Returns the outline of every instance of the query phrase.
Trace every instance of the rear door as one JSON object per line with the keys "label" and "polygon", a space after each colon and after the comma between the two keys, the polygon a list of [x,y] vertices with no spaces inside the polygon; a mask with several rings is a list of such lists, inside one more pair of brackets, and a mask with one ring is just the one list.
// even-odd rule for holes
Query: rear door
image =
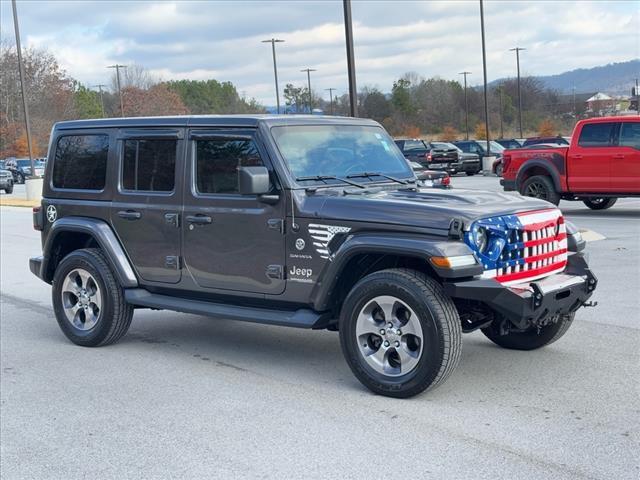
{"label": "rear door", "polygon": [[180,259],[180,216],[182,189],[182,161],[184,154],[184,129],[167,129],[163,130],[120,130],[118,137],[119,176],[118,187],[111,209],[111,222],[126,252],[143,281],[175,284],[181,280]]}
{"label": "rear door", "polygon": [[270,170],[274,192],[278,190],[275,174],[255,130],[205,130],[193,129],[190,134],[189,147],[189,162],[185,198],[183,232],[185,265],[195,282],[203,289],[209,289],[266,294],[281,294],[284,290],[285,241],[284,230],[285,203],[283,193],[276,204],[263,203],[256,195],[240,195],[238,191],[238,166],[265,166]]}
{"label": "rear door", "polygon": [[612,151],[611,162],[611,192],[640,193],[640,122],[628,120],[621,123],[618,143]]}
{"label": "rear door", "polygon": [[576,132],[578,136],[575,143],[568,149],[567,158],[568,183],[571,192],[600,192],[605,193],[610,191],[612,186],[610,181],[612,157],[615,149],[614,144],[619,125],[615,122],[596,122],[583,124],[580,132]]}

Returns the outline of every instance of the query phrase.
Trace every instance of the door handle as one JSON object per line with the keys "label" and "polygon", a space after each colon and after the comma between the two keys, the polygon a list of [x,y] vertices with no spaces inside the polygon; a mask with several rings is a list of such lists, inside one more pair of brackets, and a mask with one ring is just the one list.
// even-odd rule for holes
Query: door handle
{"label": "door handle", "polygon": [[198,214],[200,215],[190,215],[186,216],[186,219],[188,223],[203,225],[212,223],[212,218],[206,215],[202,215]]}
{"label": "door handle", "polygon": [[578,154],[574,154],[573,157],[575,159],[582,159],[582,155]]}
{"label": "door handle", "polygon": [[119,217],[128,220],[137,220],[141,218],[141,213],[136,211],[131,210],[128,210],[124,211],[119,211],[117,214]]}
{"label": "door handle", "polygon": [[615,154],[614,156],[613,154],[613,159],[623,159],[625,158],[624,154]]}

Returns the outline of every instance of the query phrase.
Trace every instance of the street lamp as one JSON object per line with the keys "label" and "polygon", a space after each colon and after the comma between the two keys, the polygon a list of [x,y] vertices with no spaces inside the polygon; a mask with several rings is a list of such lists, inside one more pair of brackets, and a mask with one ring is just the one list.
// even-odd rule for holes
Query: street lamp
{"label": "street lamp", "polygon": [[460,72],[459,74],[464,76],[464,91],[465,113],[465,120],[466,140],[470,139],[469,138],[468,113],[467,89],[467,75],[472,73],[473,72],[463,71],[465,72]]}
{"label": "street lamp", "polygon": [[519,52],[525,50],[525,48],[516,47],[509,50],[512,51],[516,51],[517,69],[517,89],[518,101],[519,121],[519,125],[520,137],[523,138],[522,115],[521,88],[520,81],[520,71]]}
{"label": "street lamp", "polygon": [[306,69],[302,69],[301,72],[305,72],[307,73],[308,81],[308,97],[309,113],[312,114],[312,98],[311,87],[310,76],[310,72],[314,72],[318,70],[307,68]]}
{"label": "street lamp", "polygon": [[487,157],[491,157],[490,144],[489,116],[488,111],[488,98],[487,77],[486,54],[485,32],[484,25],[484,21],[483,0],[479,0],[480,6],[481,33],[482,41],[483,74],[484,101],[485,119],[487,150]]}
{"label": "street lamp", "polygon": [[114,68],[116,71],[116,79],[119,97],[121,114],[121,117],[124,117],[124,110],[122,92],[121,88],[120,73],[120,68],[127,68],[127,66],[125,65],[116,64],[114,65],[109,66],[106,68]]}
{"label": "street lamp", "polygon": [[350,0],[343,0],[343,6],[345,30],[346,49],[347,57],[348,76],[349,86],[350,110],[350,117],[358,117],[357,108],[357,96],[356,79],[354,53],[352,19],[351,8],[351,4]]}
{"label": "street lamp", "polygon": [[333,101],[333,97],[332,92],[337,89],[333,88],[328,88],[324,90],[327,91],[329,91],[330,97],[330,114],[333,115],[334,115]]}
{"label": "street lamp", "polygon": [[276,93],[277,109],[277,113],[280,114],[280,106],[279,93],[278,78],[277,71],[276,58],[275,43],[282,43],[285,41],[280,39],[270,38],[272,39],[264,40],[260,43],[271,43],[272,47],[273,64],[274,68],[275,86]]}

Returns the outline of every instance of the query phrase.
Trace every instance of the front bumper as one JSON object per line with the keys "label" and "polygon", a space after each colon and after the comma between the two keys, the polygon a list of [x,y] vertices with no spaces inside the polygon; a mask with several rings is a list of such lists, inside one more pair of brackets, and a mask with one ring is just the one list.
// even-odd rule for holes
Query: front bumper
{"label": "front bumper", "polygon": [[516,184],[515,180],[507,180],[503,178],[500,181],[500,185],[503,186],[504,191],[516,191]]}
{"label": "front bumper", "polygon": [[485,304],[492,310],[504,316],[519,328],[524,329],[532,326],[541,325],[548,319],[554,316],[572,313],[588,301],[597,285],[597,279],[588,267],[583,253],[570,254],[565,272],[552,275],[530,283],[507,287],[492,279],[483,279],[444,283],[445,292],[452,297],[467,300],[479,301]]}
{"label": "front bumper", "polygon": [[2,189],[10,187],[12,184],[13,186],[13,178],[11,177],[0,177],[0,189]]}
{"label": "front bumper", "polygon": [[31,257],[29,260],[29,265],[30,271],[40,279],[44,280],[44,276],[42,271],[42,267],[44,259],[44,256],[39,256],[35,257]]}

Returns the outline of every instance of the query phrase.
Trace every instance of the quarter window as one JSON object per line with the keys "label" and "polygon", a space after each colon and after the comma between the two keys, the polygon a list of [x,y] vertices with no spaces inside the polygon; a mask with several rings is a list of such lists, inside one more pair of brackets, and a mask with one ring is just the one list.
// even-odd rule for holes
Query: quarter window
{"label": "quarter window", "polygon": [[579,145],[583,147],[607,147],[611,145],[611,141],[613,137],[613,132],[616,125],[615,123],[591,123],[583,126],[579,139]]}
{"label": "quarter window", "polygon": [[620,146],[625,146],[640,149],[640,122],[624,122],[621,129],[620,142],[619,141]]}
{"label": "quarter window", "polygon": [[75,135],[60,137],[57,142],[53,170],[53,184],[54,188],[69,189],[94,190],[102,190],[105,186],[109,141],[108,135]]}
{"label": "quarter window", "polygon": [[174,190],[177,140],[155,139],[124,140],[124,155],[122,177],[122,186],[124,190],[137,191],[170,192]]}
{"label": "quarter window", "polygon": [[263,166],[264,164],[253,141],[248,139],[221,139],[196,140],[196,187],[198,193],[209,194],[238,194],[238,167],[245,166]]}

